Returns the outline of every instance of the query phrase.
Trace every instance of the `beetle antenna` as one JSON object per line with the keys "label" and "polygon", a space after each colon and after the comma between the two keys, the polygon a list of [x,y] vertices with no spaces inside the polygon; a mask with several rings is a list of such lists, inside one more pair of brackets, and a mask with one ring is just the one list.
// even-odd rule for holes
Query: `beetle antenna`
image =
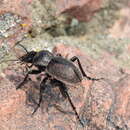
{"label": "beetle antenna", "polygon": [[[20,40],[21,41],[16,42],[15,46],[18,45],[22,47],[26,52],[27,53],[29,53],[27,49],[21,44],[20,43],[24,38],[25,40],[25,37]],[[5,60],[0,61],[0,64],[4,62],[13,61],[19,61],[19,58],[16,54],[17,59]]]}
{"label": "beetle antenna", "polygon": [[18,43],[18,45],[22,47],[26,52],[26,53],[30,53],[28,51],[22,44]]}
{"label": "beetle antenna", "polygon": [[27,49],[21,44],[19,43],[25,39],[25,37],[23,37],[20,41],[16,42],[16,45],[14,46],[18,45],[22,47],[26,52],[27,53],[29,53]]}

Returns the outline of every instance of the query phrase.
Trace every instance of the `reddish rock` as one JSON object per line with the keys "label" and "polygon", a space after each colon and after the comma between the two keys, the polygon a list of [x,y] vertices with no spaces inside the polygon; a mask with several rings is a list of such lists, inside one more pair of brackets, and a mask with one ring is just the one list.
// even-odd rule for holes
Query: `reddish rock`
{"label": "reddish rock", "polygon": [[107,122],[106,118],[109,113],[112,103],[113,105],[114,94],[111,87],[108,83],[104,81],[99,81],[101,82],[95,82],[89,91],[89,92],[86,99],[85,104],[83,108],[81,113],[82,119],[83,119],[85,124],[86,124],[87,129],[89,130],[93,129],[94,130],[100,129],[105,130],[109,128],[108,124],[107,126]]}
{"label": "reddish rock", "polygon": [[[104,130],[109,127],[106,123],[107,123],[106,117],[109,112],[110,109],[112,104],[113,104],[113,99],[114,93],[110,84],[109,85],[109,80],[103,81],[105,80],[102,80],[98,82],[93,82],[95,83],[91,84],[91,87],[86,87],[85,93],[84,94],[84,98],[83,98],[85,102],[84,106],[82,106],[81,114],[82,120],[83,120],[87,130],[91,130],[104,129]],[[100,78],[101,77],[110,79],[108,78],[110,77],[105,76],[105,73],[108,68],[113,72],[113,69],[117,70],[113,73],[117,73],[118,71],[119,70],[115,69],[114,64],[112,68],[112,64],[114,63],[109,64],[110,60],[109,54],[103,61],[103,58],[101,58],[102,62],[100,61],[95,61],[88,56],[87,56],[77,48],[70,47],[66,45],[60,44],[58,46],[54,48],[54,52],[57,52],[63,54],[64,58],[66,56],[68,56],[68,60],[69,59],[75,55],[81,59],[81,62],[88,75],[92,77]],[[108,62],[107,64],[104,62]],[[84,67],[89,66],[86,68]],[[103,73],[104,73],[103,76],[102,73]],[[67,51],[62,51],[65,50]],[[101,73],[101,74],[97,74],[100,73]],[[77,127],[80,129],[78,126]],[[105,63],[105,67],[104,65]],[[88,71],[89,69],[89,73]],[[74,53],[75,52],[77,53]],[[119,77],[119,74],[118,75]]]}
{"label": "reddish rock", "polygon": [[111,37],[118,38],[129,38],[130,36],[130,16],[129,18],[130,11],[130,7],[125,8],[121,9],[119,13],[120,17],[120,19],[116,21],[112,28],[109,30],[110,34]]}
{"label": "reddish rock", "polygon": [[[25,33],[30,29],[32,23],[31,21],[31,17],[28,6],[31,1],[31,0],[5,0],[0,2],[0,21],[1,25],[5,25],[2,27],[0,27],[0,38],[2,38],[2,40],[0,40],[0,46],[1,48],[1,44],[8,44],[4,46],[13,47],[13,46],[18,40],[22,38]],[[19,18],[16,18],[17,17]]]}
{"label": "reddish rock", "polygon": [[115,98],[113,106],[110,117],[110,122],[116,126],[118,128],[125,130],[130,129],[130,117],[129,119],[130,115],[130,99],[129,101],[130,97],[130,75],[127,75],[125,76],[117,82],[115,90]]}
{"label": "reddish rock", "polygon": [[58,12],[59,14],[63,13],[67,13],[71,15],[81,21],[86,21],[90,20],[90,19],[94,14],[94,13],[100,9],[102,2],[101,0],[82,0],[78,1],[74,0],[57,0],[57,4]]}
{"label": "reddish rock", "polygon": [[25,101],[26,97],[25,92],[20,90],[18,91],[17,92],[13,84],[9,80],[5,78],[5,74],[3,73],[1,73],[2,77],[1,76],[2,80],[0,80],[0,96],[1,94],[0,99],[0,118],[1,116],[0,121],[0,129],[3,128],[9,129],[9,127],[7,128],[6,124],[8,121],[9,120],[13,117],[14,117],[17,112],[23,107],[21,106],[24,106]]}
{"label": "reddish rock", "polygon": [[[94,60],[88,58],[88,56],[84,59],[81,58],[83,57],[79,57],[82,55],[79,50],[79,49],[71,47],[71,48],[62,44],[54,48],[54,50],[63,54],[63,56],[68,56],[66,55],[70,54],[70,57],[68,55],[69,59],[71,57],[73,56],[73,52],[75,49],[76,53],[75,54],[83,61],[82,63],[84,67],[84,63],[88,64],[87,61],[91,63],[91,67],[90,65],[85,71],[90,70],[92,74],[99,75],[98,77],[102,77],[106,79],[99,82],[95,82],[92,86],[88,88],[85,101],[84,107],[82,107],[81,114],[82,119],[86,125],[86,129],[89,130],[94,130],[101,129],[105,130],[110,129],[115,130],[120,128],[126,130],[130,129],[129,116],[129,94],[130,96],[129,87],[129,76],[126,76],[125,71],[123,73],[121,68],[118,68],[116,64],[112,61],[111,55],[105,52],[104,51],[103,56],[102,58],[96,61],[92,61]],[[67,51],[62,51],[62,50],[66,50]]]}
{"label": "reddish rock", "polygon": [[[74,130],[77,129],[95,130],[99,129],[104,130],[114,130],[121,129],[126,130],[130,129],[129,115],[130,107],[129,103],[130,91],[130,87],[129,79],[130,81],[130,76],[125,74],[126,73],[121,73],[120,68],[117,67],[112,60],[111,55],[104,53],[103,57],[99,60],[95,60],[95,61],[88,56],[83,53],[80,49],[62,44],[58,44],[52,51],[56,53],[61,53],[61,55],[69,59],[74,56],[80,57],[79,58],[86,73],[86,74],[92,77],[98,78],[102,77],[106,79],[94,82],[88,81],[85,77],[80,86],[68,86],[68,91],[73,102],[81,118],[85,125],[85,129],[81,127],[76,119],[76,118],[68,101],[63,98],[60,93],[59,89],[54,87],[48,86],[43,94],[43,100],[40,108],[32,117],[31,114],[36,106],[35,101],[37,102],[39,97],[39,87],[40,81],[44,78],[43,75],[38,75],[30,76],[30,80],[22,88],[22,90],[15,90],[15,87],[23,80],[24,76],[22,71],[23,68],[12,63],[4,72],[0,74],[0,108],[0,114],[2,118],[0,118],[0,129],[11,129],[15,130],[20,129],[26,129],[35,130],[37,129],[42,130],[47,129],[52,130],[63,129],[67,130],[70,129]],[[76,61],[74,65],[77,65]]]}
{"label": "reddish rock", "polygon": [[24,17],[30,16],[29,10],[28,9],[28,5],[33,1],[31,0],[10,0],[12,1],[8,0],[4,0],[0,2],[0,6],[1,4],[0,9],[0,13],[4,11],[9,12],[15,13],[20,15]]}
{"label": "reddish rock", "polygon": [[[24,78],[22,70],[17,66],[15,64],[11,64],[2,74],[3,79],[4,78],[3,82],[1,82],[1,84],[5,85],[4,90],[8,94],[8,98],[4,98],[4,102],[0,101],[1,106],[6,106],[0,111],[5,112],[4,116],[4,120],[0,118],[0,123],[3,129],[7,128],[6,129],[10,128],[15,130],[16,129],[20,128],[24,129],[29,126],[31,130],[40,129],[60,129],[60,128],[68,130],[69,129],[75,129],[77,124],[78,125],[79,125],[78,120],[77,122],[76,118],[68,101],[63,98],[57,88],[51,88],[47,87],[43,96],[43,101],[41,105],[41,108],[37,111],[33,117],[31,115],[32,112],[36,106],[36,105],[33,101],[33,99],[37,101],[38,101],[39,95],[39,86],[40,82],[41,81],[34,77],[38,77],[41,75],[35,76],[30,76],[31,80],[23,87],[23,90],[20,90],[16,91],[15,88],[23,79]],[[68,86],[69,90],[69,93],[73,102],[77,110],[79,114],[81,109],[83,105],[87,95],[88,91],[92,84],[92,82],[84,79],[82,85],[80,86]],[[79,49],[68,47],[68,51],[66,51],[68,55],[68,58],[73,56],[75,55],[79,55],[83,60],[85,55],[85,54],[81,53]],[[63,49],[60,45],[57,49],[59,48]],[[6,87],[5,83],[8,82],[7,86]],[[70,54],[69,56],[70,49],[71,50],[72,50]],[[6,81],[5,78],[9,79]],[[63,110],[63,113],[61,112],[60,111]],[[54,50],[56,51],[56,47]],[[14,106],[11,105],[14,104]],[[67,113],[69,114],[64,114]],[[10,115],[9,117],[7,116]]]}

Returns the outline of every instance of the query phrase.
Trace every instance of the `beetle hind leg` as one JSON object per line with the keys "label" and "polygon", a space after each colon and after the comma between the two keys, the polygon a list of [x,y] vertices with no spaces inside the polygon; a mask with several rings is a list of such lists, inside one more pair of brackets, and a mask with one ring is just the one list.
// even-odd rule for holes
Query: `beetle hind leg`
{"label": "beetle hind leg", "polygon": [[65,84],[61,84],[63,85],[60,87],[60,89],[62,92],[63,94],[64,92],[65,97],[69,99],[68,100],[77,118],[81,125],[84,127],[84,125],[79,116],[78,111],[77,113],[76,108],[73,103],[71,99],[65,86]]}
{"label": "beetle hind leg", "polygon": [[84,125],[81,120],[77,111],[76,112],[76,108],[73,103],[69,95],[65,84],[57,80],[53,80],[54,84],[58,86],[60,90],[61,93],[65,99],[67,98],[76,116],[81,125],[84,127]]}
{"label": "beetle hind leg", "polygon": [[87,75],[84,71],[81,64],[79,59],[77,59],[79,58],[75,56],[70,59],[73,63],[74,62],[77,61],[79,68],[83,76],[87,78],[88,80],[97,81],[102,79],[104,78],[94,78],[87,76]]}

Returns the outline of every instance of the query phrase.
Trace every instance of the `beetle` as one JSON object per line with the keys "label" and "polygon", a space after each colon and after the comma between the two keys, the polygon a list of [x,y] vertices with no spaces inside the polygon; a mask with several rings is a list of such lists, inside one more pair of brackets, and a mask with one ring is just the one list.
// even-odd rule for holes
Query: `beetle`
{"label": "beetle", "polygon": [[[30,51],[30,53],[23,45],[19,44],[19,45],[23,47],[26,52],[26,54],[25,54],[19,58],[20,62],[27,64],[27,65],[30,64],[32,65],[27,67],[31,68],[34,66],[38,69],[33,69],[28,71],[24,79],[16,88],[16,89],[20,89],[25,83],[27,79],[30,74],[38,74],[42,72],[45,72],[45,76],[43,80],[41,81],[40,85],[39,100],[37,104],[37,106],[34,110],[32,114],[34,114],[40,106],[40,105],[42,101],[42,94],[46,86],[47,85],[45,85],[47,81],[51,81],[52,86],[53,85],[57,85],[58,86],[63,97],[68,99],[69,102],[77,118],[82,126],[84,126],[84,125],[81,120],[75,106],[74,105],[70,97],[67,89],[67,85],[73,86],[74,85],[80,83],[83,79],[83,77],[86,77],[88,80],[97,81],[103,78],[100,78],[98,79],[87,76],[83,69],[81,64],[79,58],[75,56],[73,57],[69,60],[61,56],[61,54],[54,55],[54,54],[47,50],[42,50],[38,52],[34,51]],[[73,63],[73,62],[77,61],[79,68]]]}

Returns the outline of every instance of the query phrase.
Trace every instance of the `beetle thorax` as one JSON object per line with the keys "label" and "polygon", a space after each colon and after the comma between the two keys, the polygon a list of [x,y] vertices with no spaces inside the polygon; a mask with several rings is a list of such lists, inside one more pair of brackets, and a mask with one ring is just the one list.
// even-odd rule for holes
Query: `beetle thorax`
{"label": "beetle thorax", "polygon": [[39,52],[35,55],[35,56],[33,60],[34,65],[41,66],[45,66],[46,67],[54,56],[53,55],[51,52],[44,50]]}

